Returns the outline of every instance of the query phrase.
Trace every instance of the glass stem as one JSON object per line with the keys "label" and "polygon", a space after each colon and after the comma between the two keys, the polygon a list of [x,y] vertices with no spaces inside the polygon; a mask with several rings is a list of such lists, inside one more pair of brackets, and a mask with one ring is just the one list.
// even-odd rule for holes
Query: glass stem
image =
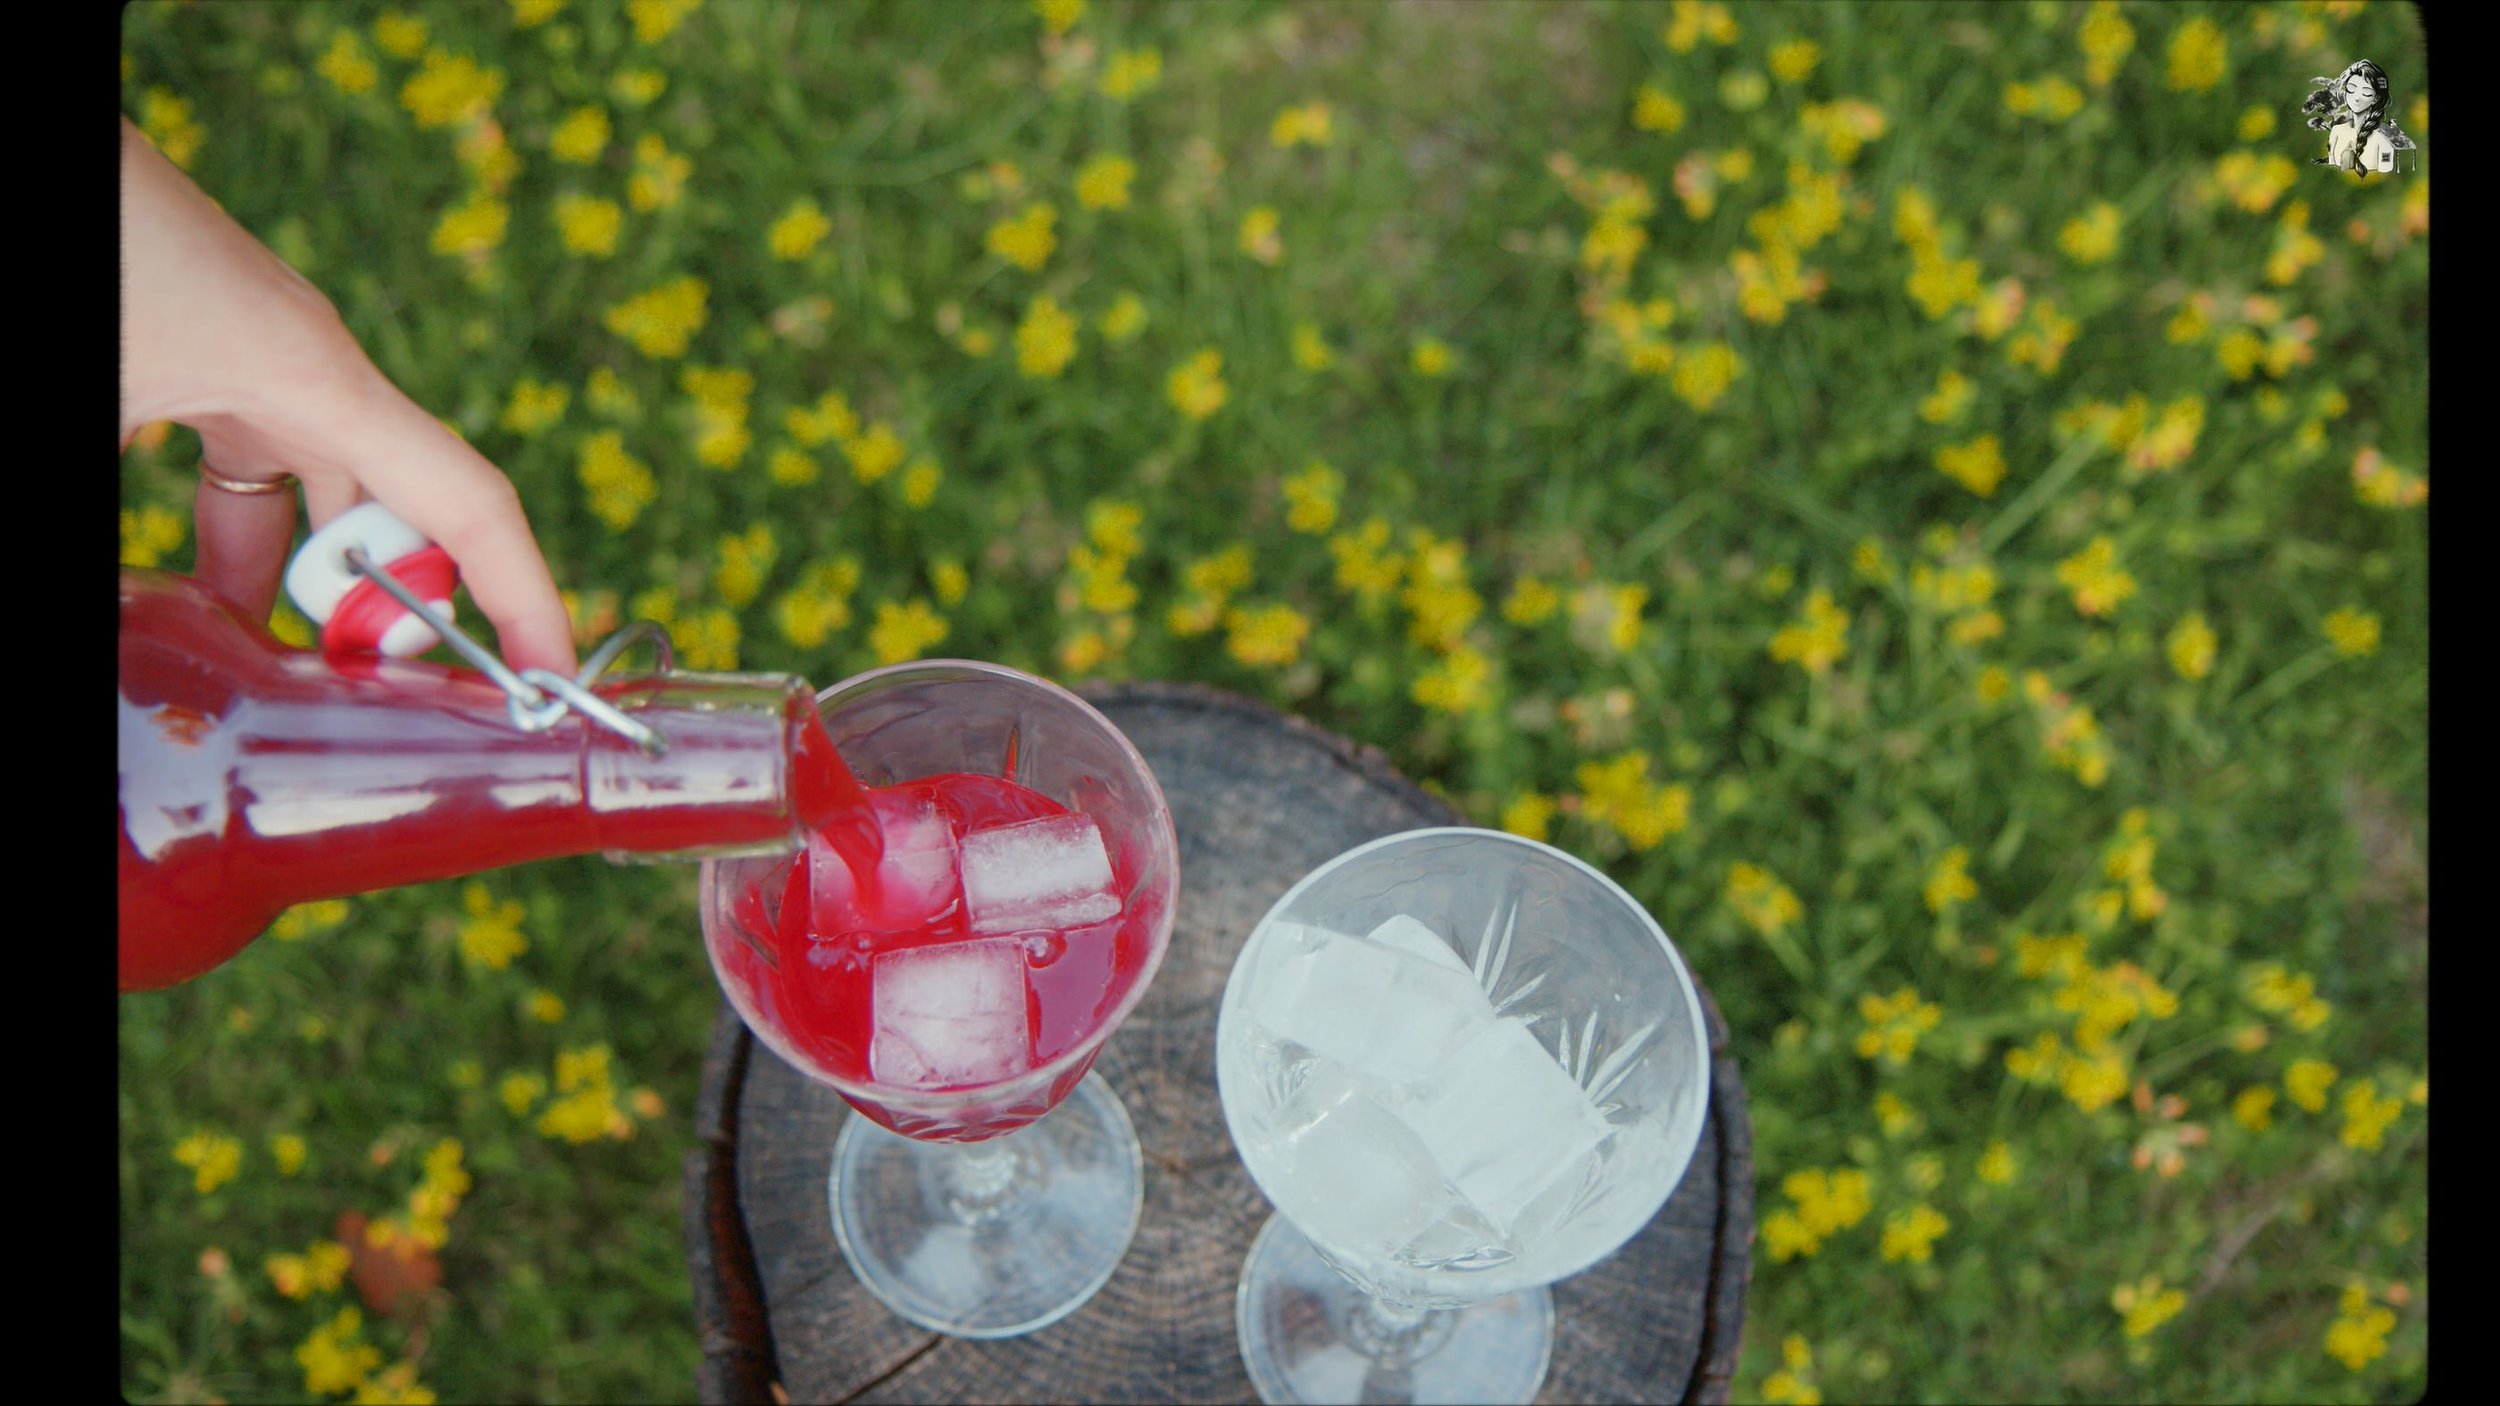
{"label": "glass stem", "polygon": [[1412,1362],[1438,1349],[1451,1331],[1450,1313],[1410,1307],[1365,1294],[1349,1315],[1343,1332],[1347,1342],[1362,1354],[1387,1366]]}
{"label": "glass stem", "polygon": [[976,1143],[954,1145],[944,1157],[939,1192],[948,1212],[964,1225],[979,1226],[1001,1219],[1013,1211],[1033,1188],[1035,1168],[1013,1137],[999,1137]]}

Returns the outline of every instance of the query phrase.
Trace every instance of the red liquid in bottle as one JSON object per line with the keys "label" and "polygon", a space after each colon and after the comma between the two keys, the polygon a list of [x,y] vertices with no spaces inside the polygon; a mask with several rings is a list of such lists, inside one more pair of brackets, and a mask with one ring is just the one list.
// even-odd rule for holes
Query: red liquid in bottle
{"label": "red liquid in bottle", "polygon": [[478,872],[528,860],[604,850],[654,854],[784,842],[859,810],[862,792],[824,735],[807,688],[796,680],[730,679],[745,706],[720,708],[722,679],[603,681],[598,690],[669,737],[666,755],[650,759],[620,736],[573,716],[536,735],[515,728],[500,687],[475,672],[401,660],[335,659],[287,648],[193,582],[159,572],[122,575],[119,673],[119,986],[126,991],[170,985],[224,962],[290,904]]}
{"label": "red liquid in bottle", "polygon": [[[943,910],[929,914],[923,894],[895,894],[879,882],[878,855],[863,855],[844,838],[761,868],[759,876],[726,895],[725,931],[712,946],[722,978],[745,1018],[786,1054],[842,1081],[896,1085],[894,1074],[874,1067],[878,958],[892,953],[971,942],[992,950],[1010,937],[1019,950],[1025,1017],[1024,1069],[1038,1068],[1088,1040],[1114,1012],[1148,963],[1162,899],[1139,889],[1143,858],[1107,828],[1103,832],[1120,911],[1107,918],[1069,928],[1035,928],[1007,935],[974,934],[959,890]],[[1001,778],[956,772],[870,790],[867,798],[893,844],[911,818],[934,808],[957,845],[967,834],[1070,813],[1055,800]],[[1072,1089],[1091,1064],[1090,1054],[1056,1077],[1042,1094],[1003,1106],[970,1106],[943,1120],[889,1108],[845,1090],[854,1106],[894,1130],[933,1140],[975,1141],[1007,1132],[1038,1117]],[[831,886],[842,895],[839,912],[828,918],[810,865],[846,864]],[[960,1087],[940,1080],[918,1086],[932,1090]]]}

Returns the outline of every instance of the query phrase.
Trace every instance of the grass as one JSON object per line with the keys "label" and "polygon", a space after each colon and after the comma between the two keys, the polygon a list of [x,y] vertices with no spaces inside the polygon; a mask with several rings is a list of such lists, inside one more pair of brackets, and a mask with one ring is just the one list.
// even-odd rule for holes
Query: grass
{"label": "grass", "polygon": [[[1193,678],[1260,696],[1390,752],[1480,821],[1539,833],[1604,865],[1663,919],[1732,1023],[1754,1106],[1760,1217],[1740,1398],[2409,1400],[2427,1380],[2427,653],[2426,176],[2350,178],[2309,166],[2303,80],[2366,55],[2387,67],[2398,121],[2428,150],[2420,30],[2394,5],[2133,6],[2109,81],[2089,73],[2098,6],[1765,6],[1636,5],[1087,5],[1063,35],[1033,6],[711,2],[646,42],[662,8],[455,6],[136,5],[125,11],[124,103],[230,211],[326,290],[380,366],[511,474],[587,638],[632,615],[662,619],[690,660],[835,678],[910,651],[978,656],[1055,676]],[[302,909],[217,973],[120,1006],[123,1391],[134,1398],[682,1398],[697,1358],[676,1201],[715,984],[694,957],[691,873],[580,859]],[[419,1235],[441,1198],[439,1282],[399,1315],[290,1266],[354,1211]],[[183,569],[194,441],[149,433],[122,457],[124,561]],[[611,308],[689,276],[707,295],[683,353],[653,355],[610,326]],[[403,96],[434,51],[501,76],[483,101],[427,127]],[[1062,370],[1021,370],[1017,333],[1045,297],[1079,321]],[[568,250],[553,213],[567,196],[619,205],[611,254]],[[1050,203],[1054,246],[1033,270],[990,251],[995,228]],[[1104,152],[1135,164],[1126,208],[1086,208],[1076,175]],[[1222,405],[1194,418],[1170,382],[1204,348],[1221,353]],[[507,216],[499,235],[438,253],[446,213],[481,198]],[[611,128],[588,163],[558,160],[550,142],[587,105]],[[649,477],[585,482],[585,444],[604,431]],[[1938,469],[1986,435],[2003,466],[1984,494]],[[770,231],[803,200],[823,215],[821,240],[782,259]],[[1120,56],[1152,50],[1160,72],[1126,99],[1103,91]],[[1278,114],[1325,104],[1324,142],[1277,146]],[[832,392],[857,421],[825,435],[788,419]],[[2098,260],[2068,230],[2106,202],[2118,234]],[[550,423],[510,414],[524,385],[566,390]],[[697,394],[688,367],[747,372],[746,395]],[[682,191],[643,210],[629,194],[683,158]],[[1274,263],[1244,247],[1255,208],[1276,212]],[[1127,294],[1145,317],[1125,339],[1099,322]]]}

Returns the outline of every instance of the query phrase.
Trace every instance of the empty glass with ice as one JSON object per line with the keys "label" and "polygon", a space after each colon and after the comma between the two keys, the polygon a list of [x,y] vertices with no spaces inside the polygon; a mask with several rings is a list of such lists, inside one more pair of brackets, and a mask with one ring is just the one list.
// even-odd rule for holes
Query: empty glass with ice
{"label": "empty glass with ice", "polygon": [[826,735],[862,798],[796,855],[715,860],[703,870],[702,916],[707,948],[727,995],[755,1035],[794,1067],[833,1086],[857,1112],[836,1138],[829,1194],[835,1235],[863,1285],[902,1317],[959,1337],[1001,1337],[1035,1330],[1073,1311],[1108,1279],[1134,1232],[1143,1198],[1139,1145],[1115,1094],[1088,1069],[1110,1033],[1138,1002],[1169,944],[1178,884],[1177,852],[1166,802],[1142,757],[1098,711],[1056,685],[996,665],[932,660],[872,671],[825,691],[817,700]]}
{"label": "empty glass with ice", "polygon": [[1392,835],[1336,856],[1285,893],[1251,934],[1224,991],[1218,1030],[1218,1075],[1224,1115],[1247,1168],[1278,1211],[1254,1242],[1238,1292],[1237,1321],[1244,1362],[1266,1401],[1528,1402],[1543,1382],[1553,1335],[1548,1283],[1589,1267],[1649,1223],[1683,1177],[1706,1116],[1710,1061],[1698,995],[1681,959],[1653,917],[1598,870],[1552,847],[1500,832],[1449,827]]}

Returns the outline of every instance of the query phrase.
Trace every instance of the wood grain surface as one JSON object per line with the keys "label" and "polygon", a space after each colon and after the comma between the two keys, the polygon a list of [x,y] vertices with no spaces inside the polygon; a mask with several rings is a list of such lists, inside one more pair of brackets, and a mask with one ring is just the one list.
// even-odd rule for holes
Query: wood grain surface
{"label": "wood grain surface", "polygon": [[[1218,1000],[1241,944],[1266,909],[1309,869],[1365,840],[1407,829],[1462,822],[1448,806],[1397,774],[1382,756],[1247,699],[1190,685],[1128,684],[1087,694],[1143,753],[1167,795],[1178,836],[1183,884],[1170,951],[1151,988],[1094,1065],[1123,1101],[1144,1148],[1144,1208],[1133,1246],[1105,1288],[1067,1319],[1024,1337],[986,1342],[943,1337],[890,1314],[857,1283],[832,1237],[826,1183],[833,1140],[849,1110],[839,1097],[753,1041],[723,1003],[697,1109],[698,1146],[686,1159],[685,1223],[703,1353],[696,1387],[704,1401],[901,1402],[1235,1402],[1255,1399],[1235,1346],[1234,1291],[1242,1259],[1270,1209],[1233,1151],[1216,1094],[1214,1060]],[[1736,1360],[1753,1229],[1749,1118],[1723,1021],[1703,990],[1715,1063],[1711,1114],[1688,1174],[1661,1213],[1614,1257],[1553,1287],[1558,1335],[1540,1402],[1726,1400]]]}

